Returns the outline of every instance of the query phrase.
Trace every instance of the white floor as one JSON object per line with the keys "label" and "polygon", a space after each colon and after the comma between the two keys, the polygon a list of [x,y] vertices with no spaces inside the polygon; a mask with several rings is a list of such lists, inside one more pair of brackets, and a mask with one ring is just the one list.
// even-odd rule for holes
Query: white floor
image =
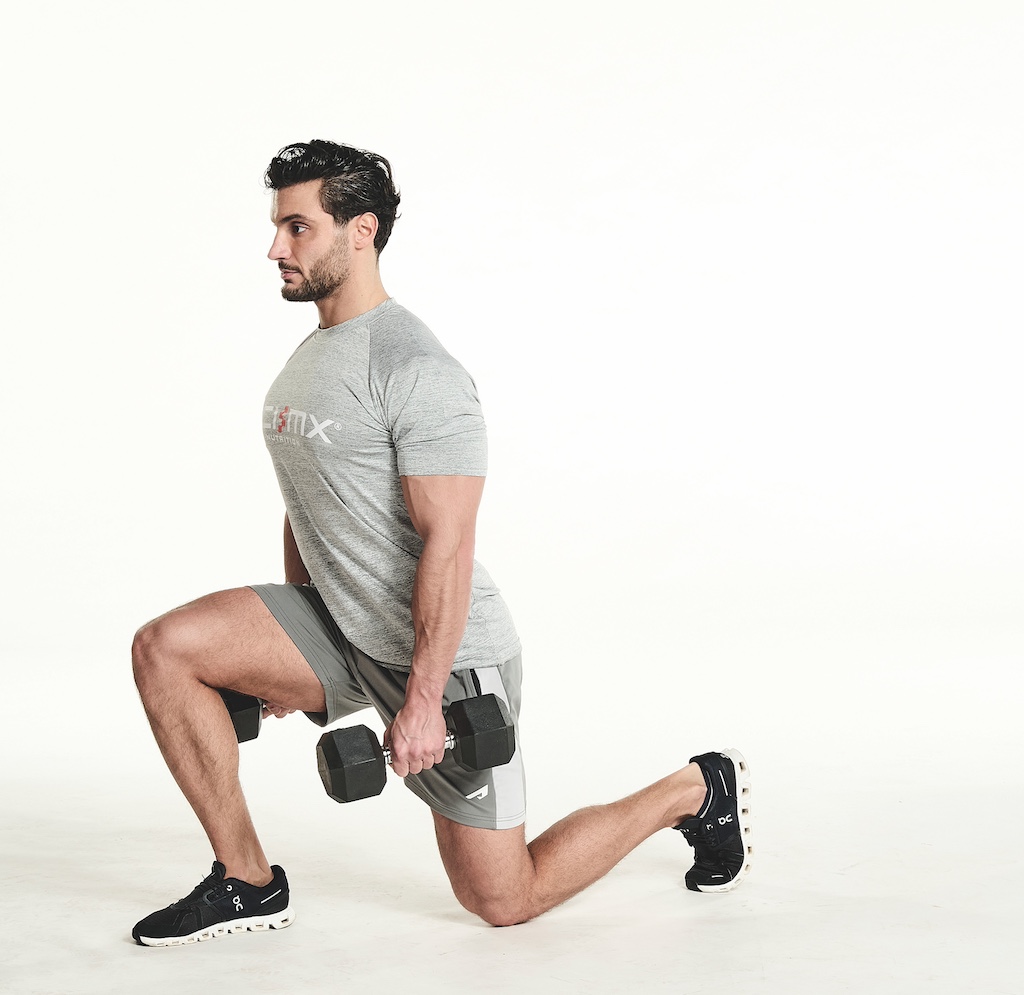
{"label": "white floor", "polygon": [[[4,774],[2,828],[6,930],[0,962],[0,990],[23,995],[72,995],[200,990],[265,993],[410,990],[418,992],[727,992],[1020,993],[1024,988],[1019,940],[1021,859],[1013,849],[1014,829],[1024,818],[1019,776],[1008,781],[1006,749],[980,747],[972,752],[934,743],[895,749],[877,727],[858,750],[855,733],[812,729],[802,750],[799,729],[759,730],[748,743],[685,744],[683,752],[734,744],[746,751],[754,776],[755,864],[746,885],[725,896],[692,895],[681,884],[690,853],[681,836],[667,831],[650,840],[594,888],[533,923],[508,929],[490,929],[462,911],[451,896],[431,838],[429,816],[396,782],[378,799],[342,808],[323,795],[312,754],[317,731],[304,720],[270,724],[243,757],[243,779],[268,851],[289,873],[297,919],[286,931],[231,936],[182,948],[140,949],[128,937],[135,920],[189,891],[209,867],[205,840],[160,762],[129,690],[110,687],[103,701],[83,702],[81,719],[36,738],[31,750],[10,751],[34,725],[20,710],[8,719],[6,755],[17,759]],[[660,772],[655,757],[642,750],[630,760],[619,752],[581,769],[550,762],[561,750],[558,733],[528,724],[532,831],[538,832],[572,807],[621,795]],[[115,731],[102,721],[103,707],[123,717]]]}

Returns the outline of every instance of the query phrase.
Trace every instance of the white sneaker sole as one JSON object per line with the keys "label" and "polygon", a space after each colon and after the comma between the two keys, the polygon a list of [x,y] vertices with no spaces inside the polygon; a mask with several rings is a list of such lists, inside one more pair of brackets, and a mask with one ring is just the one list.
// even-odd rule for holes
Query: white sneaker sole
{"label": "white sneaker sole", "polygon": [[139,943],[149,946],[168,946],[181,945],[208,940],[227,934],[248,931],[259,931],[284,928],[291,924],[295,917],[289,906],[281,912],[273,915],[243,918],[220,922],[187,935],[168,937],[138,937]]}
{"label": "white sneaker sole", "polygon": [[698,890],[702,893],[726,893],[738,887],[749,873],[753,851],[751,839],[750,812],[750,777],[749,768],[742,754],[735,748],[719,751],[733,762],[736,776],[736,797],[739,829],[740,837],[744,846],[744,861],[738,873],[730,880],[719,885],[698,885]]}

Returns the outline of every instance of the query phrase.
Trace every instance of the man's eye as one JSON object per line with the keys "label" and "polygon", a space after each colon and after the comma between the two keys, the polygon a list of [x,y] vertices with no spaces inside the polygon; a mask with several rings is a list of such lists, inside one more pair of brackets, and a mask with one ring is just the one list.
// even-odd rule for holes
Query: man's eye
{"label": "man's eye", "polygon": [[303,232],[308,229],[308,226],[296,223],[292,225],[292,230],[293,234],[297,235]]}

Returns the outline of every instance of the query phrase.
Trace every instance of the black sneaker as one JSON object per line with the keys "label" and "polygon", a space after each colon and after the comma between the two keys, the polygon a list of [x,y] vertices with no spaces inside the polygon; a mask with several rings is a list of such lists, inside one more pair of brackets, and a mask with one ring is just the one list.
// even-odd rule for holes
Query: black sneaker
{"label": "black sneaker", "polygon": [[737,750],[728,750],[722,753],[709,753],[691,758],[702,770],[707,787],[707,797],[701,812],[676,826],[695,850],[695,863],[685,875],[685,883],[688,890],[713,893],[730,891],[741,883],[749,870],[752,851],[750,835],[749,792],[749,769],[743,756]]}
{"label": "black sneaker", "polygon": [[289,890],[284,870],[275,864],[271,869],[274,875],[272,882],[264,887],[257,887],[234,878],[224,878],[225,866],[215,860],[210,874],[187,896],[164,909],[147,916],[134,927],[132,935],[139,945],[158,946],[178,945],[205,940],[228,933],[281,928],[289,926],[295,917],[289,906]]}

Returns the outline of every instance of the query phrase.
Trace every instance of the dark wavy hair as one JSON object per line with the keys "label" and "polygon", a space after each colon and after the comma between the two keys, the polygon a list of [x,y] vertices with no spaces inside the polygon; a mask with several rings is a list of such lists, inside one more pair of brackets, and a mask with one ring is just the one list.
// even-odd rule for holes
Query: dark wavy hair
{"label": "dark wavy hair", "polygon": [[371,152],[325,140],[313,140],[307,143],[296,143],[285,147],[272,159],[264,175],[267,188],[277,190],[316,179],[323,180],[320,197],[323,209],[334,217],[336,223],[343,224],[364,213],[371,212],[378,218],[378,230],[373,244],[378,257],[387,242],[398,214],[400,195],[394,183],[390,163],[383,157]]}

